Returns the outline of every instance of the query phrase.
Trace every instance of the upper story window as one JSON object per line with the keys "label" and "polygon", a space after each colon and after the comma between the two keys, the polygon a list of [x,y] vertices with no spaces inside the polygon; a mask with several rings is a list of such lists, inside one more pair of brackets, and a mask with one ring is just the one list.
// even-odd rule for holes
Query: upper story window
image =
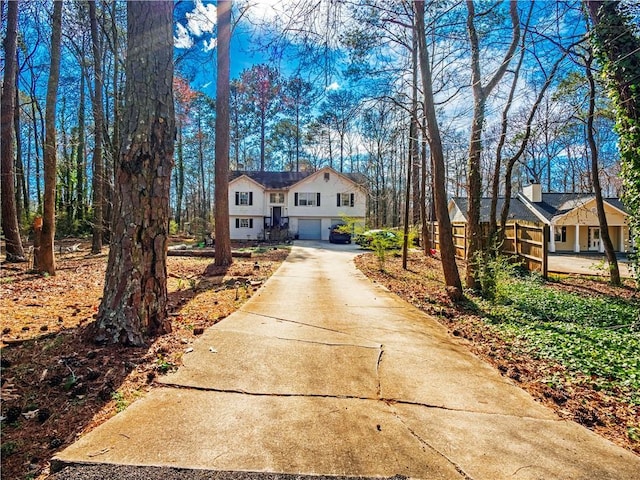
{"label": "upper story window", "polygon": [[246,205],[248,206],[253,205],[253,192],[235,192],[235,205]]}
{"label": "upper story window", "polygon": [[270,203],[275,204],[283,204],[284,202],[284,192],[273,192],[271,193],[270,194]]}
{"label": "upper story window", "polygon": [[320,198],[321,196],[319,192],[301,192],[295,193],[294,200],[295,206],[320,206],[321,200]]}
{"label": "upper story window", "polygon": [[337,206],[340,207],[354,207],[355,197],[354,193],[338,193],[337,196]]}

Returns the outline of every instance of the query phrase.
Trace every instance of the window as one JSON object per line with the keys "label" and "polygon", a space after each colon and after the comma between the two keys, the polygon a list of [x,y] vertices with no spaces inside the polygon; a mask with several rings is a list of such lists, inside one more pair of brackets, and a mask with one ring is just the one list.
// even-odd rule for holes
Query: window
{"label": "window", "polygon": [[270,193],[270,203],[275,204],[283,204],[284,202],[284,193],[282,192],[278,192],[274,193]]}
{"label": "window", "polygon": [[340,207],[353,207],[354,205],[355,195],[352,193],[338,193],[337,196],[337,206]]}
{"label": "window", "polygon": [[253,192],[235,192],[235,205],[246,205],[248,206],[253,205]]}
{"label": "window", "polygon": [[320,193],[299,192],[301,193],[295,193],[294,202],[295,206],[320,206],[321,201],[320,197]]}
{"label": "window", "polygon": [[566,226],[559,227],[557,226],[555,227],[554,228],[554,241],[557,242],[566,242]]}
{"label": "window", "polygon": [[236,228],[253,228],[253,219],[251,218],[236,218],[235,221]]}

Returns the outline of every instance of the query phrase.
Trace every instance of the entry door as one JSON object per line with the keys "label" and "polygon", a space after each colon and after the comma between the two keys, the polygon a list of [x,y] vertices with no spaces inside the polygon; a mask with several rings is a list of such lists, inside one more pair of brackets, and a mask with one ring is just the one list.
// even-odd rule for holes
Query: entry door
{"label": "entry door", "polygon": [[277,206],[279,207],[274,206],[273,208],[272,206],[272,225],[275,227],[280,227],[281,223],[281,219],[282,207]]}
{"label": "entry door", "polygon": [[599,251],[600,247],[601,238],[600,237],[600,227],[589,227],[589,251]]}

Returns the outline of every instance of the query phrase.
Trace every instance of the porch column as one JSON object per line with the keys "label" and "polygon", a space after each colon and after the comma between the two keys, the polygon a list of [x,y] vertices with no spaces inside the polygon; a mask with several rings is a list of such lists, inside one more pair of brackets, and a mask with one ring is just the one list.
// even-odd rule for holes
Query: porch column
{"label": "porch column", "polygon": [[620,226],[619,227],[619,251],[621,252],[625,252],[625,235],[624,226],[622,225]]}
{"label": "porch column", "polygon": [[555,238],[555,226],[552,222],[550,225],[549,253],[553,253],[556,251]]}
{"label": "porch column", "polygon": [[576,223],[575,227],[575,231],[574,248],[574,252],[580,253],[580,234],[579,236],[580,230],[580,225]]}

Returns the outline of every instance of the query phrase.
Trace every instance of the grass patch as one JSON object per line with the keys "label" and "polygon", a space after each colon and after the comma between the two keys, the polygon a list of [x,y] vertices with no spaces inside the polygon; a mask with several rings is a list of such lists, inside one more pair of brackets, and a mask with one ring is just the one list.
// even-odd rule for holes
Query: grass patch
{"label": "grass patch", "polygon": [[502,303],[479,302],[480,308],[499,331],[515,340],[514,347],[536,358],[552,359],[567,367],[570,372],[578,372],[591,377],[595,389],[623,395],[631,404],[640,404],[640,309],[637,302],[595,295],[589,296],[555,290],[534,277],[526,279],[510,279],[501,286],[504,295]]}

